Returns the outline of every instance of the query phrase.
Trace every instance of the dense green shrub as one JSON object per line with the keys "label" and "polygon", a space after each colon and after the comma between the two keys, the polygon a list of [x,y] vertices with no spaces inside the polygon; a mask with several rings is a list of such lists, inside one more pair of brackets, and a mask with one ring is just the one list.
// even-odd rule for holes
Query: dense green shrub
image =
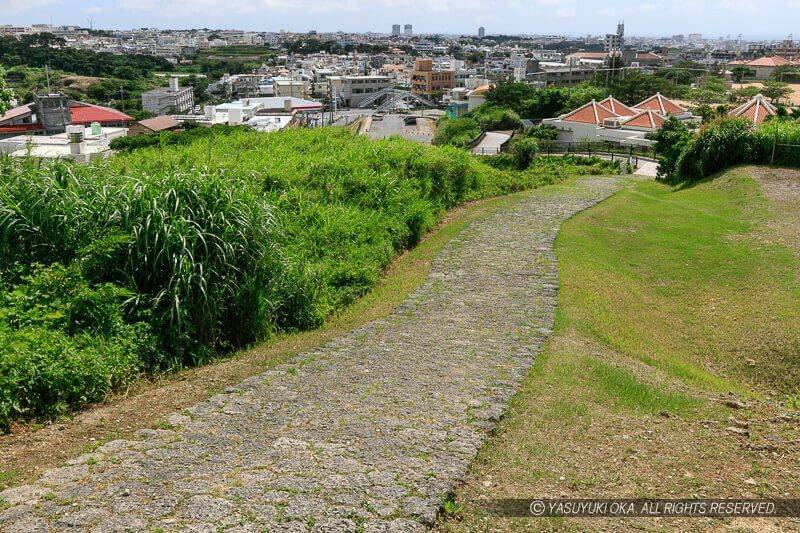
{"label": "dense green shrub", "polygon": [[558,131],[556,127],[550,124],[541,123],[533,126],[525,132],[525,136],[535,138],[541,141],[555,141],[558,136]]}
{"label": "dense green shrub", "polygon": [[666,180],[675,175],[677,167],[678,160],[686,145],[692,138],[692,134],[684,123],[673,117],[668,117],[663,126],[655,132],[647,134],[647,138],[655,141],[653,148],[658,155],[659,166],[658,169],[658,179]]}
{"label": "dense green shrub", "polygon": [[439,146],[452,146],[464,148],[477,139],[481,133],[481,129],[476,120],[469,116],[464,116],[456,118],[442,117],[439,121],[433,139],[433,144]]}
{"label": "dense green shrub", "polygon": [[748,119],[732,118],[721,118],[703,126],[698,134],[692,134],[683,126],[672,120],[668,120],[660,132],[651,136],[656,142],[655,148],[659,154],[659,179],[672,183],[691,182],[704,178],[733,165],[742,164],[771,164],[800,167],[800,124],[787,118],[774,117],[756,128]]}
{"label": "dense green shrub", "polygon": [[538,152],[539,148],[539,144],[537,139],[533,137],[522,137],[514,141],[512,147],[512,153],[517,163],[517,167],[521,170],[527,169],[534,157]]}
{"label": "dense green shrub", "polygon": [[725,119],[710,124],[688,142],[681,153],[676,163],[675,173],[689,180],[696,180],[712,174],[733,165],[754,161],[753,154],[752,123],[745,119]]}
{"label": "dense green shrub", "polygon": [[561,161],[531,166],[524,173],[493,168],[461,149],[428,147],[399,139],[374,142],[340,129],[321,128],[264,134],[239,129],[194,137],[187,145],[180,142],[141,148],[86,166],[65,163],[43,164],[30,160],[0,159],[0,415],[0,425],[12,417],[51,414],[82,403],[95,401],[143,371],[202,362],[206,357],[263,339],[273,331],[311,328],[370,289],[396,253],[414,244],[438,221],[443,211],[466,201],[534,187],[564,178]]}
{"label": "dense green shrub", "polygon": [[75,263],[71,268],[55,263],[48,267],[32,265],[31,274],[22,276],[16,284],[0,283],[0,405],[0,429],[13,417],[57,414],[72,406],[102,399],[110,390],[127,382],[156,361],[158,341],[147,321],[133,315],[127,301],[133,295],[127,290],[111,283],[89,284]]}
{"label": "dense green shrub", "polygon": [[194,126],[196,127],[184,126],[184,131],[172,131],[141,135],[130,137],[117,137],[111,141],[110,146],[113,150],[129,152],[137,149],[149,147],[181,145],[186,145],[200,138],[226,135],[241,130],[245,126],[231,126],[223,124],[218,124],[210,127]]}
{"label": "dense green shrub", "polygon": [[501,130],[512,130],[521,126],[521,120],[519,115],[511,109],[489,106],[485,104],[478,107],[471,112],[471,116],[475,119],[480,129],[484,131]]}

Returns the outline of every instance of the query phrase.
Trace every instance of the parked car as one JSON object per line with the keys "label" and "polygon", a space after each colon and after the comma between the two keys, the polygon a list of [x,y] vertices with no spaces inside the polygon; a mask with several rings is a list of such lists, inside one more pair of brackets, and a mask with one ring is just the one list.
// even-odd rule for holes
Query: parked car
{"label": "parked car", "polygon": [[404,124],[407,125],[416,125],[417,123],[417,118],[413,116],[409,116],[404,118]]}

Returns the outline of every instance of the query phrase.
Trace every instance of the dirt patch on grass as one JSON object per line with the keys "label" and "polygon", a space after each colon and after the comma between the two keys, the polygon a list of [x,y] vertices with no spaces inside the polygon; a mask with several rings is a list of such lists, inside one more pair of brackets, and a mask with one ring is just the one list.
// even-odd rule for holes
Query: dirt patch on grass
{"label": "dirt patch on grass", "polygon": [[[662,372],[612,351],[573,331],[555,336],[517,396],[507,417],[502,421],[491,444],[482,450],[457,498],[458,517],[439,525],[443,531],[605,530],[654,529],[707,531],[731,529],[757,531],[800,528],[800,522],[790,519],[769,520],[641,519],[512,519],[487,516],[480,502],[490,498],[723,498],[796,497],[800,449],[799,415],[780,416],[769,403],[745,400],[745,408],[729,408],[725,402],[743,400],[726,396],[714,397],[665,376]],[[612,366],[626,379],[609,380],[596,370]]]}
{"label": "dirt patch on grass", "polygon": [[800,257],[800,170],[795,169],[754,167],[747,169],[757,181],[761,187],[764,194],[773,205],[780,216],[775,216],[770,225],[776,232],[779,242],[793,249]]}
{"label": "dirt patch on grass", "polygon": [[104,78],[87,76],[69,75],[61,78],[59,82],[62,88],[68,88],[85,91],[92,85],[101,82]]}

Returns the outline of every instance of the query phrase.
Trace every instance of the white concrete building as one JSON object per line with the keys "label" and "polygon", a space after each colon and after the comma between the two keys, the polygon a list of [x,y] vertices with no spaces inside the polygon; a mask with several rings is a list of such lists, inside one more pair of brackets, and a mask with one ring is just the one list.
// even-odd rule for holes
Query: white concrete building
{"label": "white concrete building", "polygon": [[181,88],[177,76],[171,76],[168,87],[158,88],[142,93],[141,97],[142,101],[142,107],[156,116],[171,113],[184,113],[190,111],[194,105],[193,89],[191,87]]}
{"label": "white concrete building", "polygon": [[78,125],[67,125],[67,132],[50,135],[21,135],[0,140],[0,155],[8,155],[12,157],[32,157],[44,159],[70,159],[81,162],[85,162],[98,157],[106,157],[112,153],[109,146],[112,139],[126,136],[129,128],[119,127],[102,127],[96,123],[89,127]]}

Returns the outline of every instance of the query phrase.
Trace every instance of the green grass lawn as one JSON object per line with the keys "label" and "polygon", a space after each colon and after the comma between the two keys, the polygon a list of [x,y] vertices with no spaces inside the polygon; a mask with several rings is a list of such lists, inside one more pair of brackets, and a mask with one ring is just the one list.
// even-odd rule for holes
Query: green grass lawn
{"label": "green grass lawn", "polygon": [[[613,497],[674,497],[797,496],[798,451],[790,443],[798,437],[796,424],[775,421],[776,415],[797,409],[790,401],[800,380],[800,288],[797,251],[784,247],[771,222],[782,213],[765,199],[748,169],[738,169],[690,188],[676,191],[654,181],[641,181],[564,224],[556,243],[560,274],[559,306],[554,335],[536,361],[492,439],[483,448],[441,527],[445,530],[592,530],[598,528],[711,529],[720,523],[697,521],[620,520],[506,519],[486,516],[479,502],[482,498]],[[728,431],[731,415],[750,425],[747,438]],[[722,405],[732,391],[748,408],[735,410]],[[772,453],[757,450],[767,442]]]}

